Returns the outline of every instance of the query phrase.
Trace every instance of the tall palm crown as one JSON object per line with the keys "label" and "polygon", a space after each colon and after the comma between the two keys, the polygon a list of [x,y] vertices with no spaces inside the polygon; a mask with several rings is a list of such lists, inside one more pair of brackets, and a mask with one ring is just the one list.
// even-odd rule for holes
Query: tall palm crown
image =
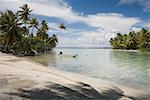
{"label": "tall palm crown", "polygon": [[32,18],[29,23],[30,24],[29,27],[30,29],[32,27],[31,35],[32,34],[33,36],[34,28],[38,29],[38,22],[36,18]]}
{"label": "tall palm crown", "polygon": [[31,25],[28,27],[33,27],[37,28],[38,24],[38,22],[36,18],[32,18],[29,23]]}
{"label": "tall palm crown", "polygon": [[31,13],[32,9],[31,11],[27,4],[24,4],[23,7],[19,7],[22,9],[19,11],[18,11],[20,18],[26,25],[27,23],[27,22],[29,19],[30,11]]}
{"label": "tall palm crown", "polygon": [[53,36],[48,39],[48,43],[49,43],[51,48],[57,47],[56,46],[58,42],[57,38],[55,34],[53,34]]}
{"label": "tall palm crown", "polygon": [[0,16],[0,32],[2,36],[4,42],[3,42],[4,44],[2,45],[5,45],[5,50],[7,49],[9,45],[11,45],[15,42],[21,39],[21,35],[19,31],[20,31],[21,27],[20,29],[21,22],[20,24],[19,21],[13,12],[9,10],[8,9],[5,13],[1,13]]}
{"label": "tall palm crown", "polygon": [[49,29],[47,24],[44,19],[41,24],[41,26],[37,33],[37,37],[41,38],[39,39],[44,39],[42,40],[48,39],[48,34],[46,34],[47,30]]}
{"label": "tall palm crown", "polygon": [[45,32],[49,29],[47,24],[44,19],[41,24],[43,26],[41,28],[44,33],[47,33]]}
{"label": "tall palm crown", "polygon": [[143,28],[141,31],[140,30],[138,36],[139,34],[139,42],[138,40],[139,47],[144,48],[150,48],[150,31],[147,30]]}
{"label": "tall palm crown", "polygon": [[66,28],[64,24],[60,24],[59,28],[63,30],[67,29]]}

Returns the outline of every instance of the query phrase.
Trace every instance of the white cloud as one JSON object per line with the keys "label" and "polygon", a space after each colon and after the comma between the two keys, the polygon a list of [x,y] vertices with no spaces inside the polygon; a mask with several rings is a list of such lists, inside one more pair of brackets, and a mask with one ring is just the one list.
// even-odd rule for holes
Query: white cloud
{"label": "white cloud", "polygon": [[107,32],[111,32],[115,30],[119,32],[128,32],[133,25],[140,22],[140,19],[136,18],[128,17],[123,16],[125,15],[114,13],[102,13],[100,14],[94,15],[90,15],[85,19],[85,23],[86,23],[91,26],[94,27],[102,28],[103,29]]}
{"label": "white cloud", "polygon": [[48,25],[50,30],[59,30],[59,25],[53,22],[49,22]]}
{"label": "white cloud", "polygon": [[137,32],[141,30],[143,28],[137,27],[132,27],[131,31],[133,31]]}
{"label": "white cloud", "polygon": [[150,12],[150,0],[120,0],[120,3],[119,1],[118,5],[131,4],[137,3],[143,7],[143,11],[148,12]]}
{"label": "white cloud", "polygon": [[139,22],[139,20],[138,18],[134,18],[126,17],[121,14],[115,13],[102,13],[93,15],[89,15],[85,16],[81,14],[74,12],[70,6],[62,0],[38,0],[34,1],[30,0],[10,0],[10,2],[2,0],[0,0],[0,2],[3,2],[0,5],[0,9],[6,9],[8,8],[16,10],[17,9],[22,5],[25,3],[30,4],[28,5],[32,8],[30,9],[34,9],[32,13],[40,15],[43,15],[53,17],[59,18],[69,22],[83,22],[93,27],[103,27],[104,25],[105,29],[107,25],[110,31],[112,28],[113,27],[118,28],[118,26],[117,25],[125,27],[129,27],[138,22]]}
{"label": "white cloud", "polygon": [[[68,23],[81,22],[89,26],[90,27],[97,28],[97,30],[93,31],[89,31],[87,28],[85,31],[81,31],[77,33],[74,29],[68,29],[67,32],[62,32],[62,34],[64,34],[68,33],[70,37],[70,32],[72,35],[75,34],[79,36],[74,39],[73,35],[72,38],[65,36],[61,36],[61,37],[60,41],[61,45],[79,45],[86,46],[84,45],[102,44],[107,43],[110,37],[114,36],[114,32],[128,32],[131,28],[134,25],[140,22],[141,21],[139,18],[133,17],[127,17],[121,14],[115,13],[101,13],[97,14],[89,15],[80,14],[74,11],[73,11],[72,7],[62,0],[18,0],[0,0],[0,10],[8,9],[19,10],[17,9],[25,3],[27,3],[33,11],[32,13],[36,14],[37,15],[41,15],[58,18]],[[59,29],[58,28],[57,24],[52,22],[53,23],[49,23],[49,25],[51,28],[50,32],[53,33],[58,32]]]}
{"label": "white cloud", "polygon": [[75,22],[77,19],[78,14],[72,11],[72,8],[65,3],[58,1],[60,2],[55,2],[59,0],[54,0],[50,1],[47,1],[47,3],[35,2],[31,2],[27,3],[31,6],[32,9],[36,9],[32,12],[39,15],[43,15],[53,17],[57,17],[70,22]]}
{"label": "white cloud", "polygon": [[144,26],[145,27],[149,28],[150,30],[150,21],[149,23],[145,23]]}
{"label": "white cloud", "polygon": [[149,29],[150,29],[150,19],[146,20],[143,20],[142,23],[140,23],[134,26],[139,27]]}
{"label": "white cloud", "polygon": [[28,0],[0,0],[0,9],[2,10],[7,9],[18,10],[20,6],[21,6],[26,3],[30,6],[31,9],[34,9],[32,13],[39,15],[42,15],[51,17],[55,17],[60,18],[66,21],[73,22],[77,22],[75,21],[81,20],[79,13],[77,13],[73,11],[71,6],[70,6],[65,2],[62,0],[34,0],[36,1]]}
{"label": "white cloud", "polygon": [[73,47],[71,46],[84,47],[98,47],[109,46],[109,42],[108,42],[110,38],[116,36],[116,33],[115,32],[111,33],[105,33],[105,31],[98,31],[100,30],[92,31],[85,30],[81,32],[78,32],[78,34],[75,33],[77,32],[71,31],[66,32],[69,34],[66,36],[59,36],[58,40],[59,38],[59,42],[60,41],[58,46],[63,46],[67,47],[69,46]]}

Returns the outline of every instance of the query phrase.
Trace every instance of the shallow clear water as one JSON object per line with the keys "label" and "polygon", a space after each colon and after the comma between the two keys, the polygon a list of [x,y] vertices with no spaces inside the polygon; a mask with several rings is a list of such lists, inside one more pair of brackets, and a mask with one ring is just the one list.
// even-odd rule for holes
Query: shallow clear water
{"label": "shallow clear water", "polygon": [[[101,79],[123,85],[139,89],[144,89],[150,91],[150,52],[132,51],[122,50],[102,49],[57,49],[52,53],[35,57],[32,57],[32,60],[42,63],[50,67],[54,67],[58,69],[76,73],[99,79]],[[63,51],[63,55],[58,55],[59,51]],[[79,55],[75,58],[73,58],[73,55],[77,55],[75,54]]]}

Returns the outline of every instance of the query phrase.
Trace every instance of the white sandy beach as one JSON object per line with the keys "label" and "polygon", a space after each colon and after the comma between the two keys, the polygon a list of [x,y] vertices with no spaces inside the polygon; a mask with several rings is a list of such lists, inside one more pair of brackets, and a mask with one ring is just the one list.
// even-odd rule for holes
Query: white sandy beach
{"label": "white sandy beach", "polygon": [[34,62],[31,61],[25,58],[17,57],[1,53],[0,54],[0,100],[24,100],[29,99],[36,100],[133,100],[131,99],[140,100],[149,100],[150,94],[149,95],[146,91],[138,90],[137,90],[130,88],[109,83],[102,80],[98,80],[93,78],[89,78],[84,76],[71,73],[62,71],[52,68],[48,68],[38,63]]}

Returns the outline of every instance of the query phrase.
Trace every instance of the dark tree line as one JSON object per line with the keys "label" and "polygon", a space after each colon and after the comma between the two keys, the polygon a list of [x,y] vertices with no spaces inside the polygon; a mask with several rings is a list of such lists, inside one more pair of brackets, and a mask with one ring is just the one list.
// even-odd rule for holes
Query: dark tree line
{"label": "dark tree line", "polygon": [[146,50],[150,50],[150,30],[147,30],[143,28],[143,29],[137,32],[134,32],[134,31],[127,33],[129,34],[124,34],[118,33],[116,37],[115,38],[111,38],[110,41],[111,44],[114,49],[139,49]]}

